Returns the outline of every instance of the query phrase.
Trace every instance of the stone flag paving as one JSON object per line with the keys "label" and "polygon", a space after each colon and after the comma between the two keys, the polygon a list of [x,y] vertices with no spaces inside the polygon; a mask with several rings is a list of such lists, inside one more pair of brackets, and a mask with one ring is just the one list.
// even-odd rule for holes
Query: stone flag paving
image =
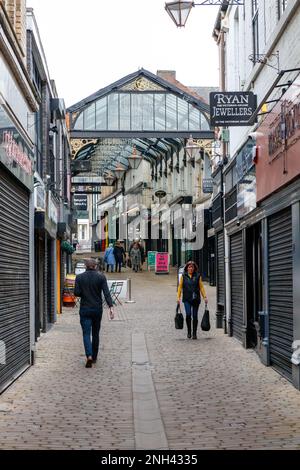
{"label": "stone flag paving", "polygon": [[[132,277],[132,295],[136,303],[118,307],[116,319],[111,322],[105,312],[102,325],[100,357],[96,366],[86,370],[78,310],[66,309],[54,327],[40,339],[37,345],[36,365],[32,367],[0,397],[0,449],[117,449],[123,450],[158,448],[158,436],[161,449],[300,449],[300,393],[273,370],[262,365],[254,351],[243,349],[239,343],[214,327],[215,289],[206,285],[213,328],[208,333],[199,332],[197,341],[186,339],[186,330],[180,331],[174,329],[174,318],[176,302],[176,274],[158,276],[144,271],[136,274],[123,273],[122,278]],[[119,278],[118,274],[109,274],[109,278]]]}

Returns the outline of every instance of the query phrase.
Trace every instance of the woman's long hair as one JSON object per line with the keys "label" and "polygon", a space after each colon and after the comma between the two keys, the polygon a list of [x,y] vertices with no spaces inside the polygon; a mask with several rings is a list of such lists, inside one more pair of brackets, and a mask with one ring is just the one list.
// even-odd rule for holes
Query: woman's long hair
{"label": "woman's long hair", "polygon": [[194,273],[197,273],[199,269],[198,270],[198,265],[193,261],[188,261],[185,266],[184,268],[184,272],[186,273],[188,272],[188,268],[191,264],[194,268]]}

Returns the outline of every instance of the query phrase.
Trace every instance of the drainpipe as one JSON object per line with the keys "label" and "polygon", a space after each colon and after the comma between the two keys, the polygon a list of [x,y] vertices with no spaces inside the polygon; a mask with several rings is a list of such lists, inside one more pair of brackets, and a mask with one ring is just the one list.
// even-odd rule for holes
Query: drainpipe
{"label": "drainpipe", "polygon": [[[224,235],[225,277],[225,301],[224,314],[223,321],[224,333],[232,334],[231,327],[231,301],[230,303],[231,295],[230,281],[229,246],[229,237],[227,231],[225,227],[225,191],[223,177],[224,163],[224,159],[228,154],[228,143],[222,141],[222,155],[223,159],[222,172],[221,183],[222,181],[223,203],[222,207],[223,209],[223,219]],[[225,35],[224,31],[220,31],[220,83],[221,91],[226,91],[226,80],[225,47]]]}
{"label": "drainpipe", "polygon": [[30,350],[31,354],[30,361],[31,365],[34,365],[35,357],[35,275],[34,252],[34,210],[35,212],[34,203],[34,193],[31,191],[29,199],[29,249],[29,261],[30,283],[30,331]]}

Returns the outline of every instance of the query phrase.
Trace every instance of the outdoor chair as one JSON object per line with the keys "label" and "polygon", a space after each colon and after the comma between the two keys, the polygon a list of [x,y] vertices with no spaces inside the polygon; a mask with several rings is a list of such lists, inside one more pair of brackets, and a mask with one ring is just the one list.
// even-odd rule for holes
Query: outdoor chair
{"label": "outdoor chair", "polygon": [[118,305],[116,304],[122,305],[122,302],[120,301],[119,296],[121,293],[123,286],[123,282],[121,281],[117,281],[113,283],[114,285],[114,287],[111,293],[113,302],[114,302],[114,305]]}

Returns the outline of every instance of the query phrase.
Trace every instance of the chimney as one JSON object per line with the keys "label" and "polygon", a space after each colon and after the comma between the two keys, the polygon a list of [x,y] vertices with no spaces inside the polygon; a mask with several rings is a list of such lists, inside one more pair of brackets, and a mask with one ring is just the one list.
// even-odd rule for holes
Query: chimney
{"label": "chimney", "polygon": [[172,70],[158,70],[157,72],[157,76],[167,81],[174,82],[176,79],[176,71]]}

